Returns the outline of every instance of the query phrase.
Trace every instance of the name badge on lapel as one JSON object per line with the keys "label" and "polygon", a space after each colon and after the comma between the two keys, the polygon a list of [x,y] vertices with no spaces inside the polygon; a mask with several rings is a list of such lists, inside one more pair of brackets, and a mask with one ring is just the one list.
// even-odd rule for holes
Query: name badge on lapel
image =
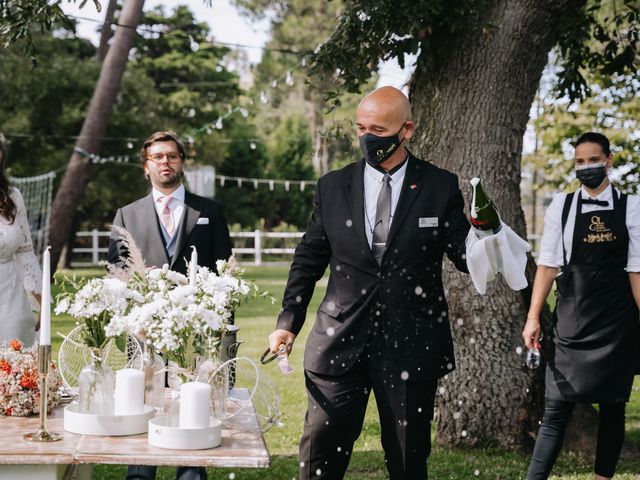
{"label": "name badge on lapel", "polygon": [[419,220],[418,224],[419,228],[423,228],[436,227],[438,226],[438,217],[420,217]]}
{"label": "name badge on lapel", "polygon": [[197,219],[197,225],[205,225],[209,224],[209,218],[205,217],[201,217]]}

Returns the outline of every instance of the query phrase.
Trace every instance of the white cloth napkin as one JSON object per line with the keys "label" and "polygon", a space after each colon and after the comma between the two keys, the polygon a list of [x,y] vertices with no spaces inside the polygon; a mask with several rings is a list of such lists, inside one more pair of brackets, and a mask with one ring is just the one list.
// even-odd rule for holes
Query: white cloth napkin
{"label": "white cloth napkin", "polygon": [[502,229],[497,233],[478,238],[479,231],[472,226],[466,240],[466,261],[472,281],[477,291],[484,296],[486,292],[487,283],[493,280],[498,273],[502,274],[509,287],[514,290],[523,290],[528,284],[525,274],[525,269],[527,260],[526,253],[530,251],[530,244],[521,238],[505,223],[501,221]]}

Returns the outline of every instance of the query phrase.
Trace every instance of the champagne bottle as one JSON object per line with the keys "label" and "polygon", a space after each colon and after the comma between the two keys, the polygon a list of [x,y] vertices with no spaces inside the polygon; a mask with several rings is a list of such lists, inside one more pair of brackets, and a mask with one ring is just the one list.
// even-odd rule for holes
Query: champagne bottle
{"label": "champagne bottle", "polygon": [[501,226],[500,217],[494,203],[487,195],[483,188],[480,178],[475,177],[469,181],[473,188],[472,201],[470,209],[470,221],[473,226],[478,229],[484,231],[488,234],[500,232]]}

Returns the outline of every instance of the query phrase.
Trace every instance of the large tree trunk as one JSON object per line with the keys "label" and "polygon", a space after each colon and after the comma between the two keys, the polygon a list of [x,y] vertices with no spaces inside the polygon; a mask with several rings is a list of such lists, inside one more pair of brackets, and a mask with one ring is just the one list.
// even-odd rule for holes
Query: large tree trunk
{"label": "large tree trunk", "polygon": [[105,19],[101,28],[100,41],[96,54],[96,59],[100,62],[104,61],[109,48],[108,43],[111,37],[112,25],[117,5],[117,0],[109,0],[105,15]]}
{"label": "large tree trunk", "polygon": [[[470,192],[469,179],[479,175],[497,205],[504,221],[523,237],[527,234],[520,199],[520,166],[523,138],[531,106],[549,52],[557,41],[564,17],[584,5],[586,0],[494,0],[480,19],[469,19],[467,34],[454,45],[436,55],[422,54],[419,58],[411,94],[417,131],[412,144],[418,155],[459,175],[462,190],[468,201]],[[437,398],[438,441],[447,445],[476,445],[490,443],[509,449],[529,448],[537,430],[544,398],[543,367],[533,372],[523,368],[525,348],[520,337],[527,310],[527,294],[511,291],[502,279],[497,279],[490,287],[486,296],[478,296],[468,276],[458,273],[448,261],[445,270],[445,282],[450,309],[450,317],[456,348],[457,370],[442,381]],[[531,281],[535,267],[531,260],[526,271]],[[549,328],[548,311],[544,327]]]}
{"label": "large tree trunk", "polygon": [[[128,60],[129,52],[135,42],[136,29],[119,27],[116,31],[112,44],[103,63],[98,81],[79,137],[58,191],[53,202],[49,236],[51,247],[52,274],[55,270],[62,248],[66,242],[75,212],[90,179],[90,163],[85,153],[96,153],[105,134]],[[121,21],[123,25],[132,26],[138,25],[142,15],[144,0],[126,0],[123,6]]]}

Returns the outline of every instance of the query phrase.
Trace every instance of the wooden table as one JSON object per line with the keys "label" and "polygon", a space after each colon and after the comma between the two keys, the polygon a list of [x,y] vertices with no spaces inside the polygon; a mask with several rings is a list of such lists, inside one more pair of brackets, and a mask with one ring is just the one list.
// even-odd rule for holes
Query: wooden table
{"label": "wooden table", "polygon": [[270,466],[270,458],[251,403],[246,399],[247,405],[239,415],[228,420],[222,431],[222,444],[215,449],[189,451],[162,449],[148,445],[146,434],[118,437],[94,436],[73,434],[63,430],[63,407],[57,408],[47,421],[47,431],[61,433],[63,437],[61,441],[49,443],[26,442],[23,438],[24,434],[36,431],[39,426],[39,417],[0,417],[0,480],[13,480],[21,478],[27,480],[58,480],[73,478],[72,473],[78,480],[91,478],[92,464],[156,465],[167,466],[239,467],[265,468]]}

